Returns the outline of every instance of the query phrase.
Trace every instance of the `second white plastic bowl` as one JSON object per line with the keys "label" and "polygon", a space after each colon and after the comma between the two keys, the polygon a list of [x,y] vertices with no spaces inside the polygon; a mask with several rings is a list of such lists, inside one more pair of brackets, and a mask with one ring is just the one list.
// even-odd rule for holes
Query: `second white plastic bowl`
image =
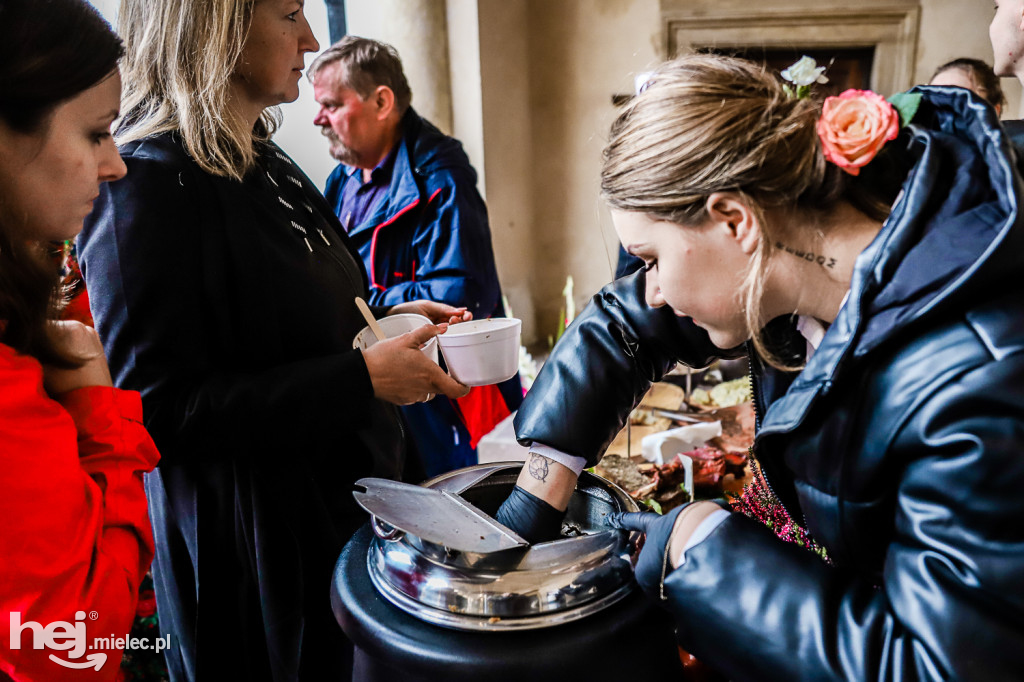
{"label": "second white plastic bowl", "polygon": [[445,333],[436,337],[451,376],[466,386],[478,386],[494,384],[509,379],[515,375],[518,369],[519,351],[521,331],[521,320],[513,318],[492,318],[472,321],[451,325]]}

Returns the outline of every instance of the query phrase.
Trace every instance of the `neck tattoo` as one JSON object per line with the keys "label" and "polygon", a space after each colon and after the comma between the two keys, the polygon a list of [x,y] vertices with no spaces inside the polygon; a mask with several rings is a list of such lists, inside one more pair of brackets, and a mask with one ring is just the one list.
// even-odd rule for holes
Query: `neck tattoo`
{"label": "neck tattoo", "polygon": [[832,269],[837,265],[837,260],[833,257],[817,254],[812,251],[806,251],[793,248],[784,244],[778,240],[775,245],[777,249],[782,250],[794,256],[810,263],[816,263],[823,268]]}

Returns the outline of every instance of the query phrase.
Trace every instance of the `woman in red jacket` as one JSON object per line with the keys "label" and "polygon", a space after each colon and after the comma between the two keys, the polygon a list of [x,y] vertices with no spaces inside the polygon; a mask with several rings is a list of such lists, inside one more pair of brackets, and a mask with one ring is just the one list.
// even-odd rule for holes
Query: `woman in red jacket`
{"label": "woman in red jacket", "polygon": [[142,425],[139,394],[115,389],[95,330],[78,322],[57,322],[59,300],[57,274],[42,245],[72,238],[79,232],[102,183],[122,177],[126,171],[109,133],[119,108],[121,82],[116,63],[123,52],[119,38],[89,4],[81,0],[0,0],[0,520],[0,680],[115,679],[122,652],[115,642],[94,639],[125,637],[132,623],[138,584],[149,566],[153,550],[141,475],[153,468],[160,456]]}

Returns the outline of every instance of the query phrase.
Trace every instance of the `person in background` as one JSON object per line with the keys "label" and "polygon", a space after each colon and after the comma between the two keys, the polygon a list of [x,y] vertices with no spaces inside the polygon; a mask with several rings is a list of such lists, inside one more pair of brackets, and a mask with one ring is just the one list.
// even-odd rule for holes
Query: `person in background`
{"label": "person in background", "polygon": [[936,85],[960,87],[970,90],[989,103],[995,108],[997,115],[1001,114],[1006,101],[998,76],[988,64],[981,60],[970,58],[958,58],[937,67],[928,85]]}
{"label": "person in background", "polygon": [[[301,170],[271,139],[279,119],[275,105],[296,99],[306,54],[319,48],[298,0],[123,0],[118,17],[126,45],[124,113],[115,135],[129,175],[103,190],[80,238],[80,260],[98,329],[118,385],[142,391],[147,424],[165,459],[146,483],[156,541],[154,575],[161,630],[171,638],[166,658],[172,680],[340,680],[351,674],[351,647],[334,619],[327,594],[333,567],[349,535],[367,519],[350,494],[355,481],[366,476],[397,478],[403,474],[405,445],[395,405],[424,400],[433,393],[457,397],[467,392],[418,349],[445,328],[433,325],[376,344],[364,352],[352,348],[353,337],[365,326],[354,299],[368,296],[365,271],[331,209]],[[437,322],[463,319],[460,310],[439,303],[410,301],[374,313],[417,312]]]}
{"label": "person in background", "polygon": [[993,70],[997,76],[1016,78],[1024,84],[1024,0],[999,0],[995,5],[995,11],[989,27],[989,33],[994,55]]}
{"label": "person in background", "polygon": [[[1024,0],[1001,0],[995,4],[995,12],[989,27],[989,33],[994,55],[993,70],[998,77],[1013,77],[1024,85]],[[1019,161],[1024,164],[1024,122],[1018,118],[1003,121],[1004,126],[1017,148]]]}
{"label": "person in background", "polygon": [[[381,306],[426,298],[465,308],[476,319],[504,315],[486,208],[476,187],[477,175],[458,141],[444,134],[411,107],[412,94],[397,51],[389,44],[349,35],[319,55],[308,71],[320,109],[314,121],[329,141],[331,155],[341,162],[327,179],[325,195],[361,255],[370,279],[370,301]],[[442,398],[403,408],[428,475],[478,463],[475,448],[480,438],[520,405],[523,395],[518,375],[498,386],[477,387],[457,402]]]}
{"label": "person in background", "polygon": [[[506,526],[554,538],[579,467],[596,463],[641,395],[678,362],[699,367],[715,357],[749,354],[757,433],[752,449],[760,498],[733,510],[701,500],[668,513],[616,514],[609,524],[647,534],[634,571],[643,590],[673,615],[681,646],[730,680],[1014,680],[1024,664],[1024,502],[1024,352],[1024,285],[1016,275],[1024,245],[1023,186],[1010,143],[993,109],[959,88],[922,88],[896,101],[912,124],[901,128],[900,111],[875,92],[851,90],[827,99],[804,97],[752,62],[714,55],[686,55],[657,69],[647,90],[627,104],[614,123],[604,152],[601,184],[619,239],[646,267],[600,291],[555,347],[515,419],[517,438],[534,448],[517,484],[525,490],[504,503]],[[809,90],[815,74],[804,74],[793,84]]]}
{"label": "person in background", "polygon": [[[121,82],[117,64],[123,52],[121,41],[91,5],[81,0],[0,0],[0,472],[0,680],[113,680],[117,676],[123,651],[92,639],[129,632],[135,612],[138,586],[154,554],[142,477],[160,458],[142,423],[142,407],[139,393],[114,388],[96,330],[77,321],[60,321],[62,296],[47,242],[74,239],[101,186],[126,174],[109,130],[119,110]],[[47,646],[49,634],[39,632],[56,624],[53,641],[61,646]]]}

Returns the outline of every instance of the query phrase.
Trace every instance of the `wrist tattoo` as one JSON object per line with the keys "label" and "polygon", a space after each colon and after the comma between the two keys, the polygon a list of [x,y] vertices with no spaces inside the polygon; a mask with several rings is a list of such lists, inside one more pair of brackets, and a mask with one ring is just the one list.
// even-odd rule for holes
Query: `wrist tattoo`
{"label": "wrist tattoo", "polygon": [[823,268],[833,269],[837,263],[835,258],[817,254],[811,251],[804,251],[787,246],[778,240],[775,245],[777,249],[783,250],[788,253],[811,263],[816,263]]}
{"label": "wrist tattoo", "polygon": [[533,478],[542,482],[546,482],[546,478],[550,472],[550,466],[551,460],[541,455],[534,453],[530,453],[530,459],[528,463],[528,471]]}

